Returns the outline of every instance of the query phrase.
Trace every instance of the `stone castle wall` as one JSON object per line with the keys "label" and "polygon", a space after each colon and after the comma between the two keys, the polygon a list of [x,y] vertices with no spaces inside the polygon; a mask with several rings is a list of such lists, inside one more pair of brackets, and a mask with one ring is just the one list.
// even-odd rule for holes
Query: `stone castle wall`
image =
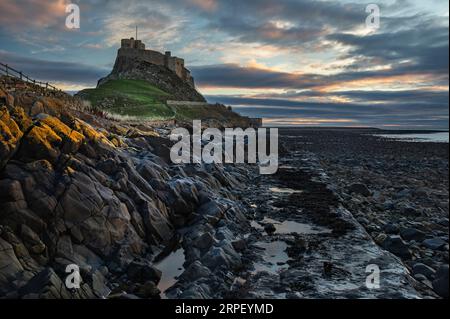
{"label": "stone castle wall", "polygon": [[186,69],[184,65],[184,59],[176,57],[172,57],[170,51],[163,54],[157,51],[145,49],[145,44],[139,40],[135,40],[133,38],[129,39],[122,39],[121,43],[121,47],[118,52],[118,56],[121,56],[129,58],[137,58],[147,62],[166,67],[174,72],[183,80],[189,84],[194,87],[194,80],[191,75],[189,70]]}

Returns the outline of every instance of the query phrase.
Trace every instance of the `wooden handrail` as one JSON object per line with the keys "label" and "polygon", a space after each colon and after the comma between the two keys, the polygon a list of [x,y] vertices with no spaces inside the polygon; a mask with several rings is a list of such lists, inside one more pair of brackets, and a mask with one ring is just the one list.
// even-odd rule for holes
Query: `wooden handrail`
{"label": "wooden handrail", "polygon": [[0,66],[4,68],[0,68],[0,72],[1,72],[9,76],[23,80],[25,79],[27,83],[32,83],[48,90],[49,89],[53,91],[59,92],[63,91],[52,85],[47,82],[44,82],[36,80],[26,75],[21,71],[19,71],[13,68],[6,64],[0,62]]}

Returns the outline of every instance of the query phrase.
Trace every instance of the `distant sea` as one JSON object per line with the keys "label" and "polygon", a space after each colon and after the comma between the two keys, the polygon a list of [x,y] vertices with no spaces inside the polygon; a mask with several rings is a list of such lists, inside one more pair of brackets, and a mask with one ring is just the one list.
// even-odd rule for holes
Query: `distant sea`
{"label": "distant sea", "polygon": [[401,134],[374,134],[377,136],[385,138],[394,139],[399,141],[412,142],[430,142],[445,143],[449,143],[449,132],[439,132],[437,133],[421,133],[407,134],[409,133]]}

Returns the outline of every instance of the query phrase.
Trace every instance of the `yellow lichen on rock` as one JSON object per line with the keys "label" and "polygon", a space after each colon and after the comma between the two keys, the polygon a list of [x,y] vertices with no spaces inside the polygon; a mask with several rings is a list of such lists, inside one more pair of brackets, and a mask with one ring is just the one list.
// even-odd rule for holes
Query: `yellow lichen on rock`
{"label": "yellow lichen on rock", "polygon": [[105,144],[111,147],[115,148],[114,144],[110,142],[106,136],[102,133],[96,130],[91,126],[87,123],[78,119],[75,122],[74,127],[85,136],[87,140],[91,141]]}
{"label": "yellow lichen on rock", "polygon": [[[12,117],[11,117],[9,112],[7,108],[5,107],[1,107],[0,110],[0,122],[6,127],[5,129],[5,133],[4,138],[6,138],[6,135],[10,134],[12,139],[14,143],[15,142],[21,138],[23,134],[19,127]],[[1,132],[3,135],[3,128]]]}
{"label": "yellow lichen on rock", "polygon": [[23,145],[20,156],[24,159],[28,160],[35,159],[44,159],[55,160],[60,154],[59,147],[62,142],[62,138],[57,135],[48,125],[41,123],[40,126],[34,126],[30,131],[23,139]]}
{"label": "yellow lichen on rock", "polygon": [[6,163],[11,156],[17,145],[18,141],[22,138],[23,134],[16,122],[12,119],[6,106],[0,107],[0,169]]}
{"label": "yellow lichen on rock", "polygon": [[58,136],[62,138],[63,142],[63,153],[72,153],[77,152],[84,140],[84,136],[80,133],[72,129],[62,122],[57,118],[47,115],[42,114],[38,117],[41,123],[48,125]]}
{"label": "yellow lichen on rock", "polygon": [[16,107],[18,106],[11,108],[11,117],[12,117],[23,132],[27,131],[33,124],[33,122],[31,118],[27,115],[22,107]]}

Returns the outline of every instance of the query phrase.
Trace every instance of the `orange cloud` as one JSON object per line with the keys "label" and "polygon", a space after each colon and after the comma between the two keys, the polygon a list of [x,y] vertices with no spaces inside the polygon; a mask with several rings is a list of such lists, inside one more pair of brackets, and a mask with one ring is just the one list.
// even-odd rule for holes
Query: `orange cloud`
{"label": "orange cloud", "polygon": [[45,1],[35,0],[18,1],[10,0],[2,0],[0,3],[0,24],[6,27],[15,29],[19,28],[34,27],[46,27],[57,23],[64,20],[66,14],[65,10],[70,1],[66,0]]}
{"label": "orange cloud", "polygon": [[323,93],[331,93],[334,91],[357,89],[372,88],[370,89],[379,88],[386,88],[391,89],[396,86],[401,87],[415,87],[419,83],[425,84],[428,83],[432,83],[434,79],[434,75],[430,74],[402,74],[404,75],[399,75],[383,77],[371,77],[354,80],[343,81],[338,83],[333,83],[328,85],[324,85],[316,90]]}

